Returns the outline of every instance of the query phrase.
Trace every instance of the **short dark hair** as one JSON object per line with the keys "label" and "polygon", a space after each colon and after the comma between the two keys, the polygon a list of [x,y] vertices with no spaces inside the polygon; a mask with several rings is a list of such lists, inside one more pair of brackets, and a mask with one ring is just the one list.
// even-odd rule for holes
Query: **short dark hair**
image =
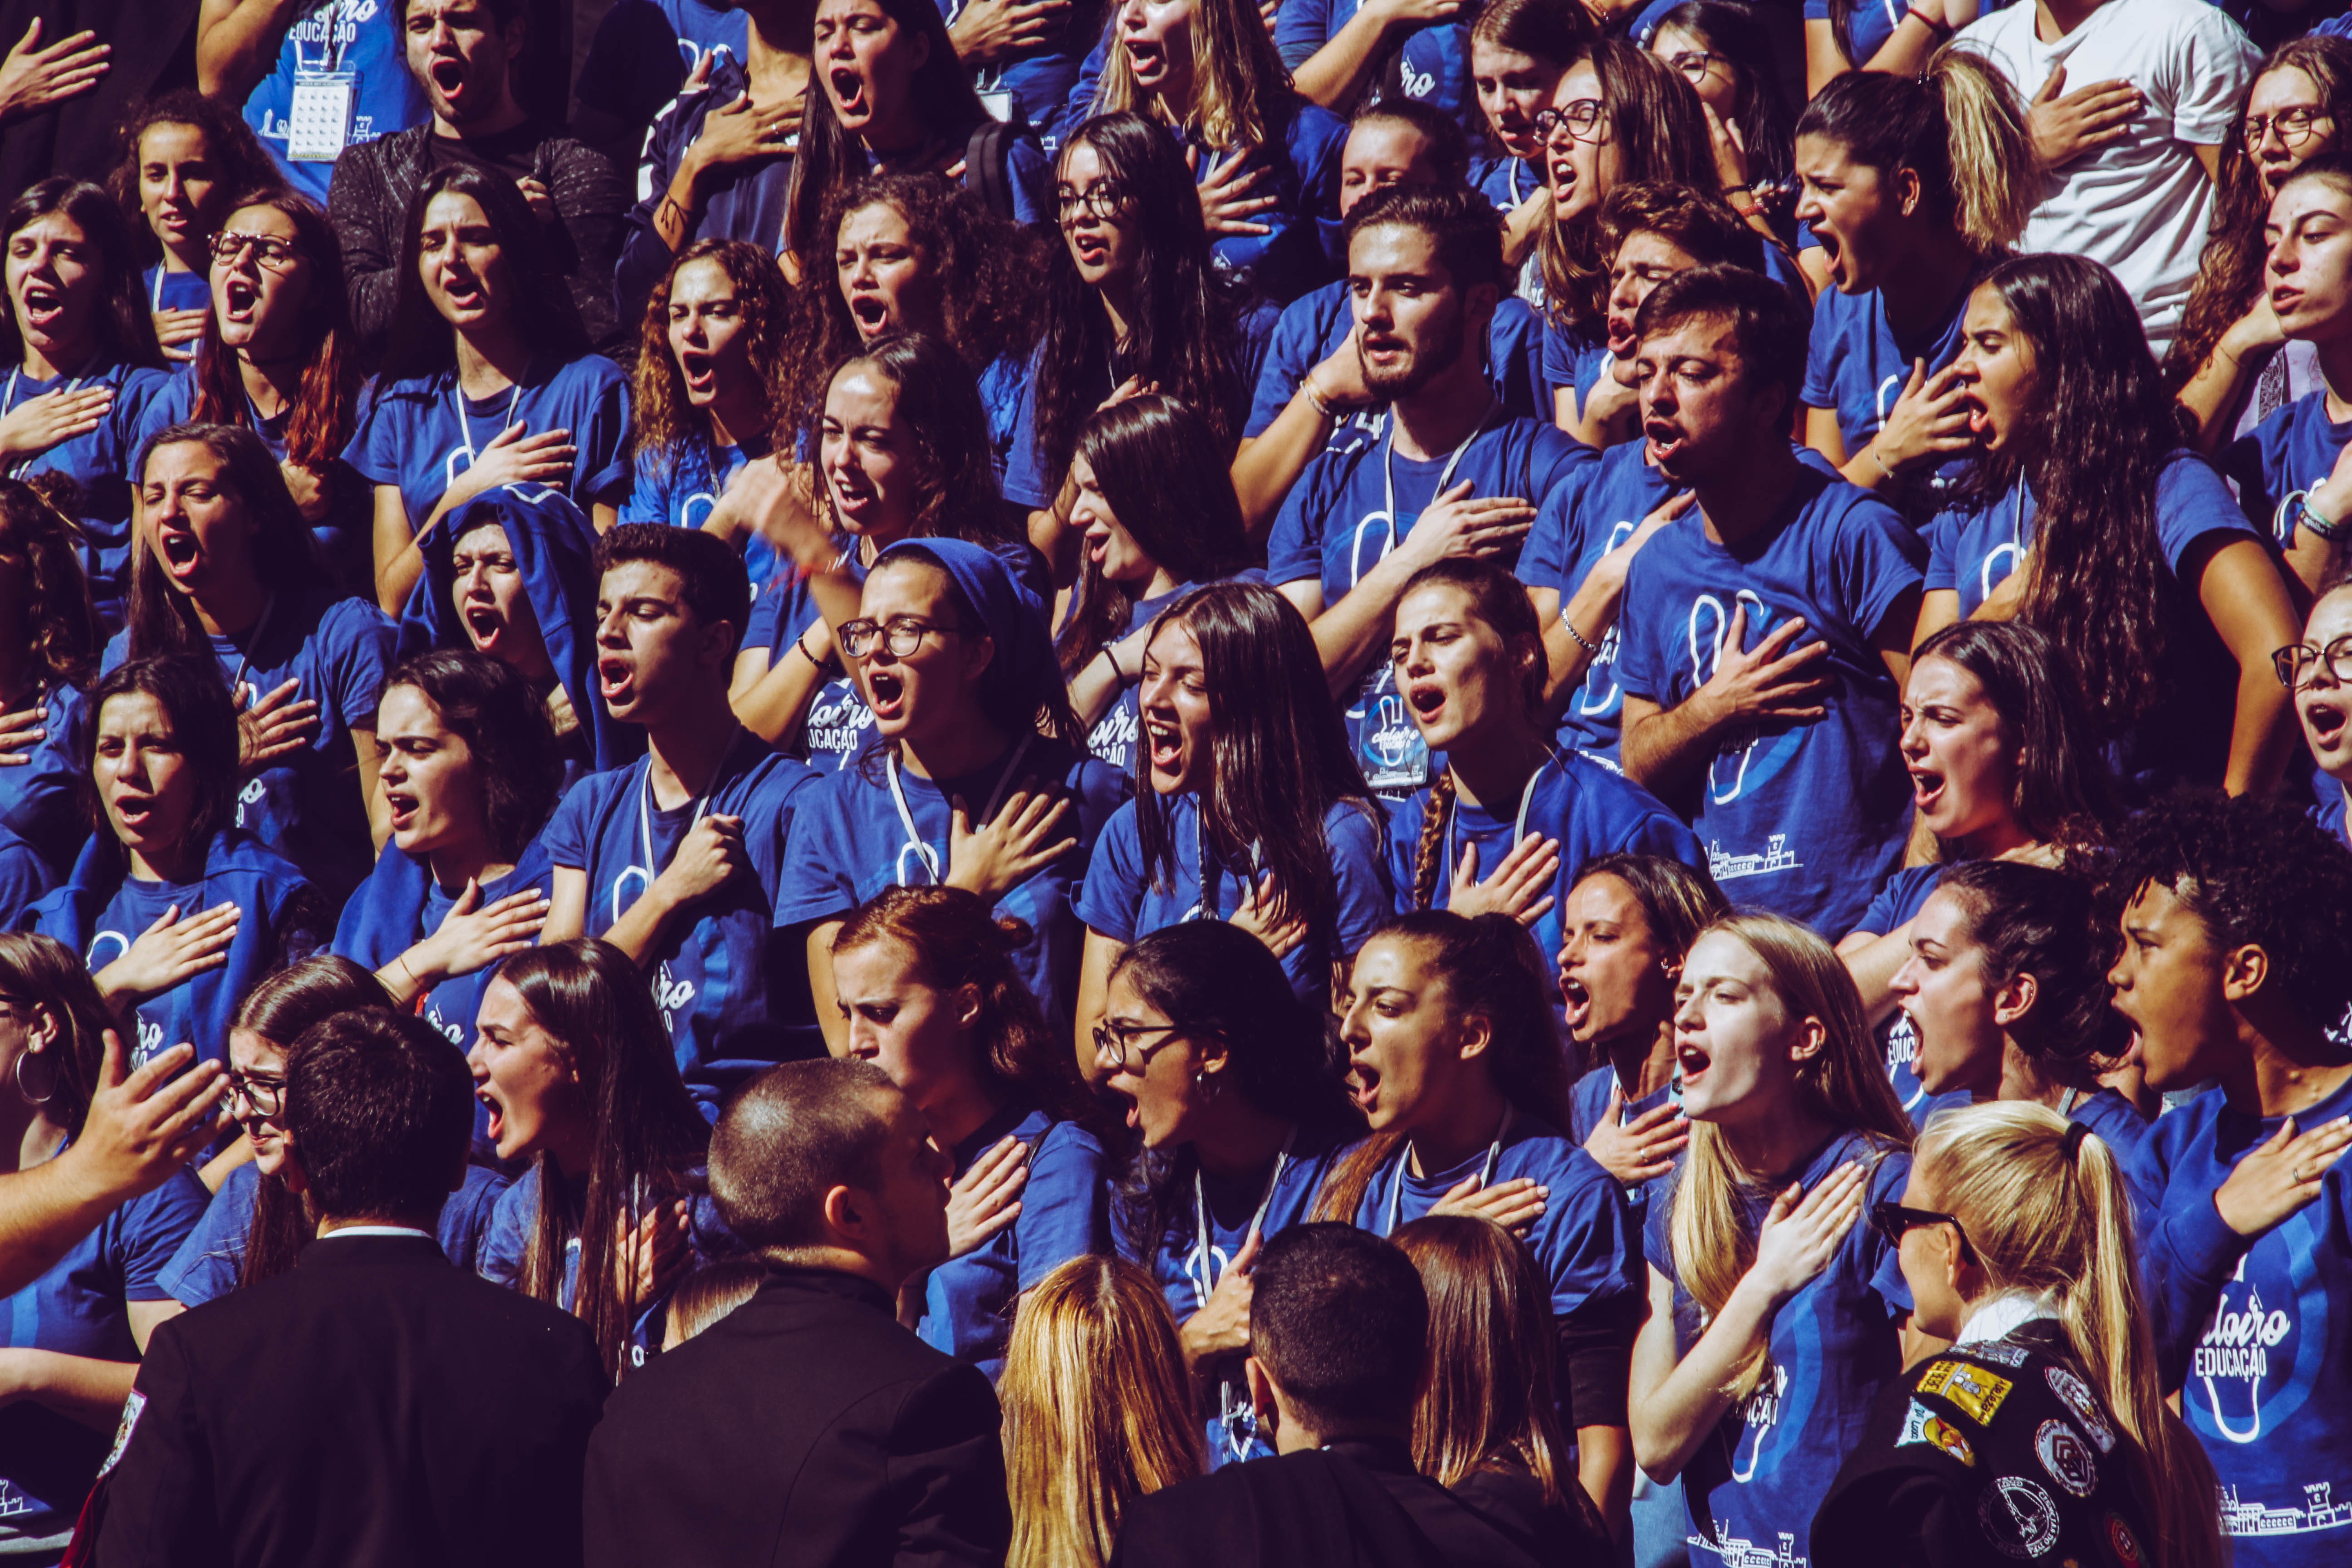
{"label": "short dark hair", "polygon": [[887,1124],[877,1092],[897,1090],[886,1072],[870,1062],[825,1059],[784,1063],[758,1073],[730,1100],[710,1141],[709,1187],[722,1218],[734,1237],[759,1252],[794,1248],[816,1244],[823,1237],[824,1196],[835,1186],[877,1187]]}
{"label": "short dark hair", "polygon": [[2109,897],[2120,906],[2150,883],[2168,889],[2203,923],[2218,946],[2262,948],[2281,989],[2307,1023],[2334,1029],[2352,1004],[2352,850],[2295,806],[2273,798],[2190,793],[2166,797],[2126,821],[2118,835]]}
{"label": "short dark hair", "polygon": [[1424,1287],[1412,1261],[1393,1243],[1349,1224],[1318,1223],[1293,1226],[1265,1243],[1255,1277],[1250,1328],[1250,1352],[1267,1366],[1294,1407],[1319,1431],[1335,1432],[1351,1426],[1409,1426],[1425,1371],[1429,1314]]}
{"label": "short dark hair", "polygon": [[288,1056],[285,1122],[308,1183],[308,1202],[316,1216],[399,1217],[430,1223],[459,1180],[475,1121],[472,1079],[464,1057],[422,1018],[384,1009],[368,1008],[335,1014],[307,1029]]}
{"label": "short dark hair", "polygon": [[1660,283],[1636,311],[1636,333],[1640,340],[1669,331],[1694,318],[1718,317],[1729,321],[1748,384],[1780,386],[1794,403],[1803,381],[1811,325],[1786,287],[1759,273],[1742,268],[1711,265],[1677,274]]}
{"label": "short dark hair", "polygon": [[598,540],[592,562],[598,580],[619,564],[642,561],[666,567],[679,576],[683,602],[703,626],[725,621],[734,627],[736,646],[740,647],[752,594],[743,557],[729,543],[698,529],[684,529],[663,523],[622,523]]}
{"label": "short dark hair", "polygon": [[1613,267],[1615,256],[1629,237],[1647,232],[1671,241],[1702,266],[1734,266],[1760,273],[1764,267],[1761,237],[1718,198],[1683,184],[1663,182],[1629,182],[1613,187],[1602,200],[1598,216],[1603,264]]}
{"label": "short dark hair", "polygon": [[1418,229],[1432,238],[1439,260],[1458,289],[1465,291],[1480,283],[1504,287],[1503,218],[1487,199],[1465,187],[1427,187],[1395,185],[1370,195],[1350,212],[1344,226],[1349,245],[1365,228],[1391,225]]}
{"label": "short dark hair", "polygon": [[1402,124],[1415,132],[1427,145],[1430,161],[1443,187],[1466,184],[1471,153],[1468,138],[1458,118],[1428,102],[1397,96],[1385,96],[1358,110],[1350,122],[1350,130],[1380,120]]}

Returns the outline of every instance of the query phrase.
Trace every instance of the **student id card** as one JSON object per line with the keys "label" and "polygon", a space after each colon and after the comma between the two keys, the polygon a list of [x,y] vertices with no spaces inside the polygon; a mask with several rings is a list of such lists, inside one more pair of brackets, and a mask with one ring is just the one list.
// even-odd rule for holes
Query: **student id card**
{"label": "student id card", "polygon": [[292,162],[331,163],[338,158],[349,143],[357,99],[358,77],[354,72],[305,70],[297,72],[288,115],[288,158]]}

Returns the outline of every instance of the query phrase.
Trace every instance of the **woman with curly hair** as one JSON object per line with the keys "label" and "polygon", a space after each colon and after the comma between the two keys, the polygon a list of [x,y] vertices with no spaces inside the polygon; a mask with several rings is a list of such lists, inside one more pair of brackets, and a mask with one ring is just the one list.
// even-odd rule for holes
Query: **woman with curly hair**
{"label": "woman with curly hair", "polygon": [[214,239],[236,195],[276,185],[278,174],[251,130],[233,109],[184,88],[151,98],[134,110],[121,130],[120,159],[107,184],[128,220],[144,268],[142,283],[156,331],[168,359],[189,359],[212,311],[208,280]]}
{"label": "woman with curly hair", "polygon": [[86,689],[97,672],[100,633],[78,552],[81,533],[46,492],[57,482],[0,479],[0,750],[10,754],[0,769],[0,829],[59,879],[70,868],[90,829],[83,800],[79,748],[87,716]]}

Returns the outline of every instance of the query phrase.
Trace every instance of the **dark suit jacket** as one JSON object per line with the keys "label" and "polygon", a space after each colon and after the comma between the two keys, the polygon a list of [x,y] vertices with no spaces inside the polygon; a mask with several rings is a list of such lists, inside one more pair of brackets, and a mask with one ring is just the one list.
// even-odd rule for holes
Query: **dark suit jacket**
{"label": "dark suit jacket", "polygon": [[1601,1568],[1616,1560],[1604,1537],[1589,1542],[1566,1514],[1539,1521],[1558,1528],[1532,1534],[1525,1528],[1538,1519],[1497,1518],[1413,1470],[1406,1446],[1400,1440],[1343,1439],[1318,1448],[1238,1464],[1132,1500],[1124,1516],[1109,1568],[1530,1568],[1538,1564],[1585,1563]]}
{"label": "dark suit jacket", "polygon": [[396,1568],[577,1564],[581,1463],[607,1386],[593,1341],[578,1320],[455,1268],[430,1237],[331,1237],[310,1243],[291,1272],[202,1306],[161,1326],[152,1340],[135,1384],[144,1402],[102,1497],[95,1561],[104,1568],[237,1564],[237,1568]]}
{"label": "dark suit jacket", "polygon": [[598,1568],[691,1568],[697,1564],[929,1568],[1002,1563],[1012,1533],[994,1392],[982,1373],[928,1346],[893,1320],[890,1299],[875,1284],[838,1272],[772,1266],[757,1294],[703,1333],[656,1359],[618,1388],[589,1450],[586,1491],[587,1561]]}

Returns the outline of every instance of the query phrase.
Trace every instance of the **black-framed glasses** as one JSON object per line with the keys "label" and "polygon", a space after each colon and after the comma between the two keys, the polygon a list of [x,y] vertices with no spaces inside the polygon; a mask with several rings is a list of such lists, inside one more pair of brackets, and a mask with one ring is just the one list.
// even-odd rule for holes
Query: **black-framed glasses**
{"label": "black-framed glasses", "polygon": [[1703,79],[1716,62],[1727,59],[1726,56],[1706,51],[1682,50],[1665,58],[1667,63],[1695,83]]}
{"label": "black-framed glasses", "polygon": [[1909,1228],[1947,1225],[1952,1227],[1959,1242],[1962,1260],[1974,1265],[1976,1254],[1960,1221],[1950,1214],[1907,1207],[1891,1201],[1882,1201],[1871,1205],[1868,1213],[1869,1222],[1891,1246],[1899,1246],[1903,1236]]}
{"label": "black-framed glasses", "polygon": [[286,1084],[285,1079],[232,1071],[225,1075],[230,1095],[244,1103],[257,1115],[263,1118],[274,1118],[282,1111]]}
{"label": "black-framed glasses", "polygon": [[1576,99],[1561,108],[1541,110],[1533,118],[1533,123],[1539,135],[1548,141],[1563,129],[1576,141],[1591,142],[1599,141],[1598,130],[1602,117],[1603,107],[1599,98]]}
{"label": "black-framed glasses", "polygon": [[[1107,1020],[1097,1024],[1090,1032],[1098,1063],[1139,1074],[1146,1069],[1151,1055],[1188,1030],[1185,1025],[1174,1023],[1158,1026],[1124,1024]],[[1134,1042],[1154,1033],[1163,1037],[1136,1053]]]}
{"label": "black-framed glasses", "polygon": [[864,658],[873,651],[878,642],[885,645],[895,658],[909,658],[919,649],[926,634],[961,635],[960,628],[935,625],[914,616],[892,616],[886,625],[866,617],[842,623],[835,633],[840,645],[849,658]]}
{"label": "black-framed glasses", "polygon": [[2290,149],[2299,146],[2318,133],[2319,121],[2333,119],[2328,110],[2321,107],[2303,106],[2281,110],[2271,116],[2249,116],[2244,122],[2243,138],[2248,148],[2259,147],[2271,131],[2275,130],[2282,144]]}
{"label": "black-framed glasses", "polygon": [[2307,644],[2289,645],[2276,649],[2273,656],[2273,668],[2281,683],[2291,691],[2314,683],[2317,671],[2324,667],[2331,681],[2338,685],[2352,684],[2352,636],[2339,637],[2322,647]]}
{"label": "black-framed glasses", "polygon": [[280,237],[223,230],[215,236],[211,244],[211,252],[215,261],[233,264],[249,246],[254,249],[258,265],[277,272],[283,272],[290,268],[302,254],[294,242]]}
{"label": "black-framed glasses", "polygon": [[1066,223],[1072,220],[1081,209],[1100,221],[1112,221],[1119,217],[1127,208],[1129,196],[1125,187],[1114,181],[1101,181],[1081,193],[1064,186],[1056,190],[1055,207],[1057,222]]}

